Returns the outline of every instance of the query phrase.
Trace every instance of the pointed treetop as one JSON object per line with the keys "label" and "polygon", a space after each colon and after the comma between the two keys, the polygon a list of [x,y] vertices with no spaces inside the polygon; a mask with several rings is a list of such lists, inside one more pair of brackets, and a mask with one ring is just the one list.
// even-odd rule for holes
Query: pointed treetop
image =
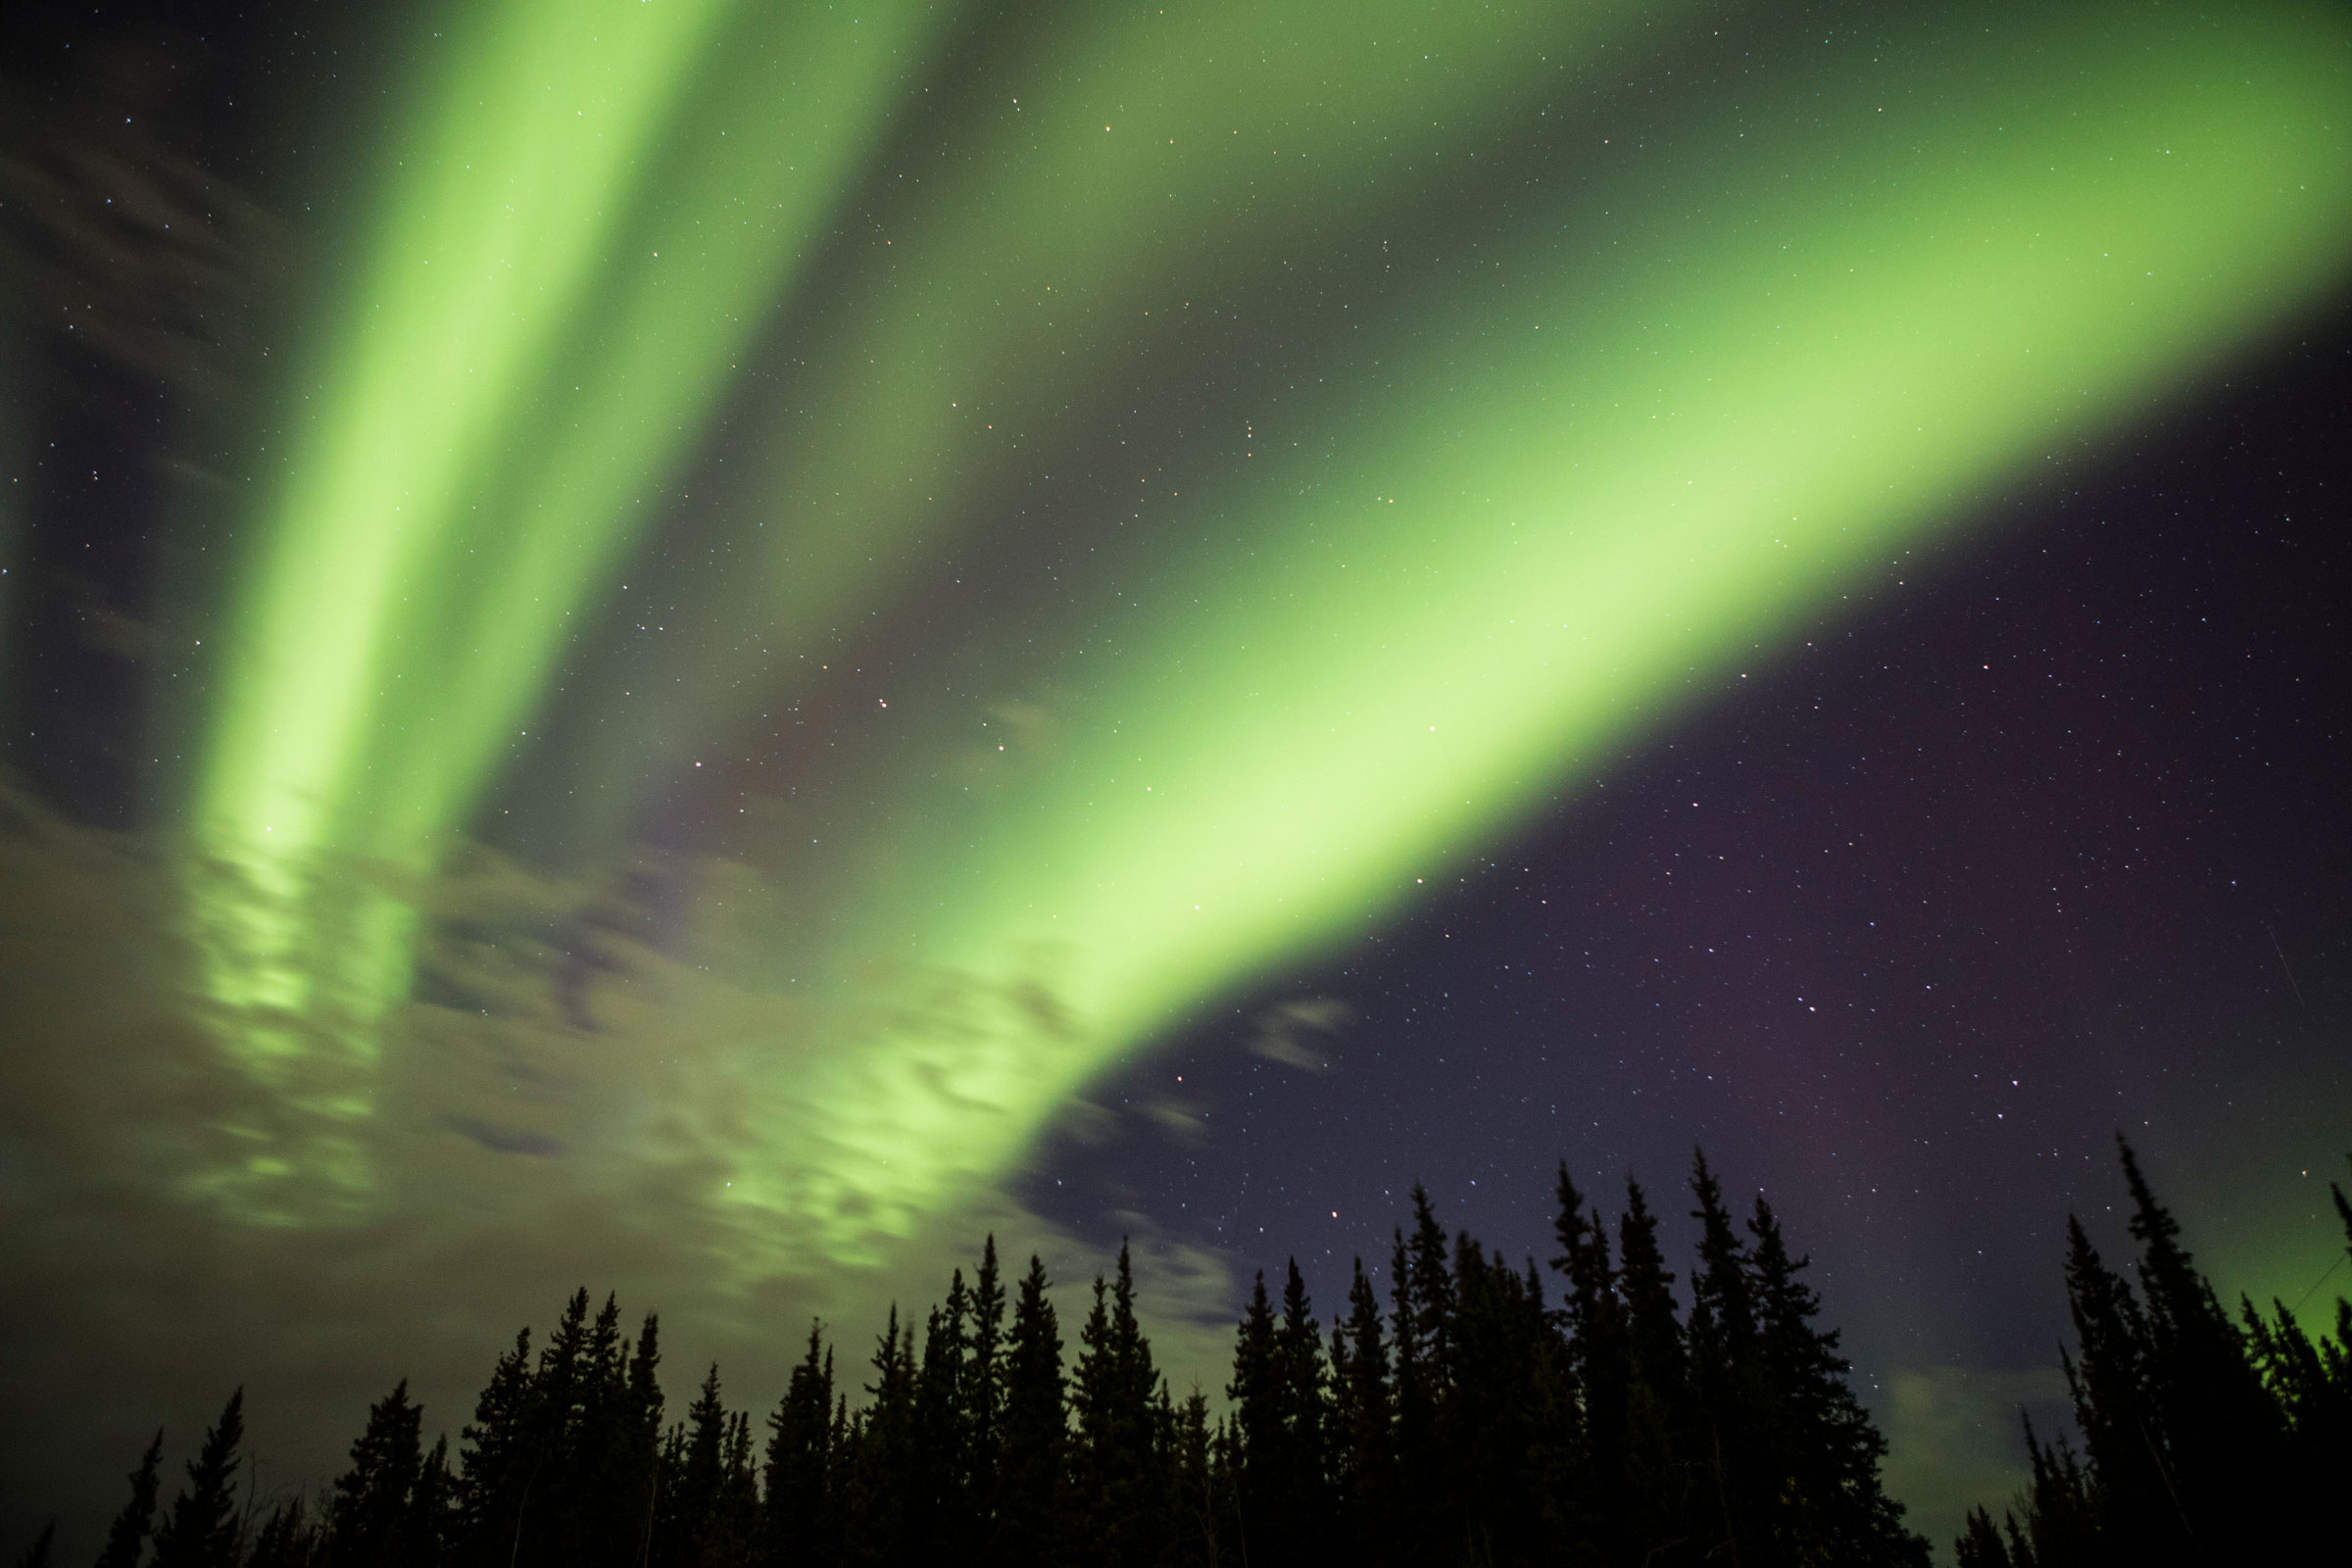
{"label": "pointed treetop", "polygon": [[135,1568],[153,1525],[160,1481],[160,1465],[164,1434],[160,1427],[136,1469],[129,1474],[130,1496],[111,1526],[95,1568]]}

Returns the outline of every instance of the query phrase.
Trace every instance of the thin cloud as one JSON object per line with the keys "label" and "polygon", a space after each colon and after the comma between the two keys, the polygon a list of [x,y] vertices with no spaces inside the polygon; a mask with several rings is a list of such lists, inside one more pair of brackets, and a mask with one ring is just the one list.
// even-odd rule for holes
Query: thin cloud
{"label": "thin cloud", "polygon": [[1336,1037],[1355,1015],[1349,1004],[1330,998],[1287,1002],[1262,1014],[1250,1050],[1259,1056],[1304,1071],[1325,1072],[1334,1070],[1336,1063],[1331,1047]]}

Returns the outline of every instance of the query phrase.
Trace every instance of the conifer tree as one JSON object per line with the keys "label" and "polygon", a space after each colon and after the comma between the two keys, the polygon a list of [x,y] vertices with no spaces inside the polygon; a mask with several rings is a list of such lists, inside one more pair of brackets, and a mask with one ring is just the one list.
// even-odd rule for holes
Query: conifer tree
{"label": "conifer tree", "polygon": [[915,1439],[908,1499],[907,1550],[913,1556],[936,1558],[968,1533],[968,1434],[963,1397],[969,1344],[970,1299],[960,1269],[955,1270],[946,1305],[933,1308],[928,1318],[914,1396]]}
{"label": "conifer tree", "polygon": [[1216,1459],[1217,1441],[1208,1422],[1208,1400],[1197,1385],[1181,1405],[1172,1409],[1172,1433],[1169,1443],[1175,1525],[1171,1560],[1179,1568],[1211,1568],[1223,1559],[1220,1548],[1232,1505],[1222,1496],[1222,1478]]}
{"label": "conifer tree", "polygon": [[[244,1568],[312,1568],[327,1558],[317,1522],[299,1494],[274,1505],[255,1533],[253,1544],[244,1560]],[[416,1560],[420,1564],[430,1564],[438,1559],[422,1555]]]}
{"label": "conifer tree", "polygon": [[467,1565],[502,1568],[519,1556],[520,1509],[533,1473],[526,1427],[532,1396],[530,1361],[531,1335],[527,1327],[519,1331],[512,1348],[500,1356],[476,1403],[474,1420],[463,1428],[459,1495],[460,1534],[465,1545],[463,1556]]}
{"label": "conifer tree", "polygon": [[1417,1182],[1411,1192],[1413,1231],[1406,1245],[1410,1263],[1409,1297],[1419,1348],[1418,1368],[1433,1396],[1449,1382],[1453,1371],[1451,1353],[1454,1305],[1453,1280],[1448,1268],[1448,1243],[1424,1187]]}
{"label": "conifer tree", "polygon": [[241,1462],[239,1451],[243,1435],[241,1388],[231,1395],[218,1422],[208,1429],[197,1457],[186,1464],[187,1480],[156,1535],[152,1568],[236,1568],[240,1552],[234,1495],[234,1479]]}
{"label": "conifer tree", "polygon": [[2027,1417],[2023,1422],[2031,1468],[2030,1500],[2031,1530],[2021,1531],[2014,1519],[2008,1522],[2007,1534],[2011,1559],[2021,1568],[2064,1568],[2106,1561],[2102,1526],[2103,1498],[2064,1436],[2044,1446]]}
{"label": "conifer tree", "polygon": [[1955,1542],[1956,1568],[2014,1568],[2014,1561],[2007,1544],[1985,1509],[1980,1505],[1971,1509],[1964,1521],[1963,1533]]}
{"label": "conifer tree", "polygon": [[160,1428],[136,1469],[129,1474],[130,1496],[111,1524],[105,1543],[94,1568],[135,1568],[153,1527],[159,1488],[163,1434]]}
{"label": "conifer tree", "polygon": [[1690,1452],[1691,1418],[1686,1345],[1671,1290],[1677,1275],[1666,1269],[1656,1236],[1656,1220],[1638,1182],[1628,1178],[1626,1209],[1618,1222],[1618,1286],[1623,1298],[1627,1369],[1623,1478],[1628,1491],[1630,1523],[1642,1555],[1690,1555],[1702,1531],[1694,1514],[1694,1466]]}
{"label": "conifer tree", "polygon": [[657,1515],[664,1397],[659,1382],[660,1348],[658,1314],[647,1311],[634,1345],[627,1348],[623,1385],[613,1417],[617,1425],[617,1470],[613,1478],[614,1526],[606,1556],[623,1568],[633,1568],[650,1561],[651,1543]]}
{"label": "conifer tree", "polygon": [[1279,1412],[1285,1432],[1283,1472],[1280,1483],[1291,1536],[1299,1548],[1293,1561],[1320,1555],[1331,1540],[1330,1447],[1326,1407],[1327,1369],[1319,1325],[1295,1258],[1288,1260],[1282,1318],[1273,1335]]}
{"label": "conifer tree", "polygon": [[664,1464],[664,1486],[652,1556],[654,1563],[691,1568],[722,1553],[727,1535],[731,1449],[734,1426],[724,1405],[717,1366],[711,1363],[683,1423],[677,1430],[671,1458]]}
{"label": "conifer tree", "polygon": [[683,1544],[690,1515],[681,1504],[681,1479],[687,1467],[687,1428],[684,1422],[672,1422],[663,1433],[657,1453],[654,1513],[644,1547],[644,1561],[648,1568],[664,1568],[687,1559]]}
{"label": "conifer tree", "polygon": [[706,1523],[699,1561],[710,1568],[752,1563],[760,1541],[760,1499],[749,1412],[737,1411],[728,1416],[723,1454],[720,1490],[710,1519]]}
{"label": "conifer tree", "polygon": [[1399,1561],[1427,1561],[1443,1556],[1451,1547],[1448,1500],[1456,1494],[1455,1452],[1448,1447],[1447,1397],[1452,1371],[1453,1291],[1446,1237],[1424,1188],[1416,1182],[1411,1195],[1413,1228],[1410,1236],[1397,1230],[1392,1261],[1392,1340],[1396,1348],[1396,1465],[1403,1482],[1396,1509],[1394,1550]]}
{"label": "conifer tree", "polygon": [[581,1417],[597,1371],[588,1292],[578,1287],[541,1350],[521,1427],[527,1463],[516,1504],[514,1561],[539,1568],[574,1568],[579,1556],[578,1528],[581,1521],[583,1438]]}
{"label": "conifer tree", "polygon": [[821,1324],[811,1324],[806,1355],[793,1371],[779,1408],[769,1417],[770,1437],[766,1452],[763,1494],[768,1559],[782,1568],[831,1568],[839,1550],[827,1530],[833,1461],[834,1374],[832,1352],[823,1346]]}
{"label": "conifer tree", "polygon": [[[1395,1412],[1391,1442],[1396,1463],[1400,1470],[1417,1470],[1431,1443],[1434,1417],[1430,1381],[1424,1369],[1423,1343],[1412,1303],[1411,1259],[1400,1228],[1394,1231],[1390,1272],[1390,1329],[1394,1370],[1392,1388]],[[1400,1533],[1407,1528],[1403,1515],[1411,1510],[1400,1507],[1397,1523]]]}
{"label": "conifer tree", "polygon": [[1790,1256],[1772,1207],[1759,1196],[1747,1226],[1754,1240],[1751,1270],[1765,1417],[1778,1437],[1778,1471],[1785,1479],[1773,1521],[1774,1555],[1782,1560],[1926,1566],[1928,1543],[1902,1527],[1902,1507],[1884,1492],[1879,1469],[1887,1446],[1845,1381],[1850,1366],[1838,1352],[1839,1332],[1814,1326],[1822,1303],[1799,1276],[1809,1260]]}
{"label": "conifer tree", "polygon": [[2133,1208],[2130,1229],[2143,1249],[2137,1267],[2145,1308],[2149,1390],[2169,1450],[2165,1455],[2186,1535],[2204,1542],[2232,1541],[2238,1549],[2285,1551],[2301,1535],[2279,1536],[2281,1516],[2298,1512],[2298,1500],[2278,1493],[2286,1455],[2284,1424],[2247,1354],[2247,1346],[2179,1239],[2180,1224],[2149,1189],[2131,1146],[2119,1137],[2117,1146]]}
{"label": "conifer tree", "polygon": [[2287,1452],[2277,1487],[2281,1499],[2299,1517],[2284,1521],[2287,1527],[2307,1537],[2326,1528],[2315,1500],[2352,1480],[2346,1461],[2352,1458],[2352,1366],[2335,1341],[2313,1342],[2282,1301],[2273,1298],[2274,1318],[2267,1320],[2248,1298],[2241,1298],[2241,1317],[2252,1363],[2287,1429]]}
{"label": "conifer tree", "polygon": [[1275,1348],[1275,1320],[1262,1270],[1255,1275],[1251,1295],[1237,1328],[1232,1379],[1225,1392],[1232,1404],[1231,1432],[1240,1541],[1244,1555],[1274,1559],[1281,1534],[1278,1517],[1283,1441],[1280,1380]]}
{"label": "conifer tree", "polygon": [[17,1560],[16,1568],[51,1568],[55,1537],[55,1520],[47,1523],[27,1548]]}
{"label": "conifer tree", "polygon": [[351,1448],[352,1468],[335,1481],[327,1538],[328,1559],[333,1568],[407,1568],[422,1555],[424,1543],[416,1539],[416,1495],[422,1473],[421,1408],[410,1400],[406,1379],[370,1409],[364,1432]]}
{"label": "conifer tree", "polygon": [[2089,1463],[2098,1476],[2101,1524],[2115,1549],[2151,1561],[2182,1550],[2187,1522],[2166,1458],[2162,1417],[2150,1396],[2145,1315],[2122,1279],[2107,1268],[2077,1218],[2069,1215],[2065,1280],[2077,1349],[2060,1357]]}
{"label": "conifer tree", "polygon": [[[2352,1301],[2337,1300],[2337,1336],[2314,1342],[2281,1302],[2271,1320],[2241,1297],[2239,1319],[2231,1323],[2180,1239],[2180,1225],[2149,1189],[2132,1151],[2119,1139],[2119,1155],[2132,1203],[2131,1231],[2141,1247],[2135,1291],[2102,1261],[2078,1220],[2070,1217],[2065,1278],[2077,1343],[2061,1355],[2085,1449],[2080,1462],[2063,1439],[2045,1447],[2026,1427],[2034,1483],[2005,1523],[2010,1563],[2035,1568],[2073,1568],[2079,1564],[2280,1558],[2339,1528],[2334,1498],[2352,1465]],[[1974,1524],[1960,1544],[1976,1561],[1994,1562]],[[2352,1205],[2333,1193],[2352,1244]]]}
{"label": "conifer tree", "polygon": [[1261,1560],[1301,1561],[1317,1557],[1331,1544],[1325,1400],[1326,1374],[1320,1330],[1295,1260],[1290,1261],[1281,1317],[1276,1317],[1260,1272],[1237,1334],[1234,1380],[1227,1393],[1234,1399],[1241,1540],[1246,1555]]}
{"label": "conifer tree", "polygon": [[434,1568],[450,1559],[456,1517],[456,1487],[449,1460],[447,1437],[437,1436],[433,1448],[426,1453],[412,1495],[410,1533],[416,1554],[412,1561],[418,1568]]}
{"label": "conifer tree", "polygon": [[650,1312],[634,1345],[620,1333],[618,1301],[611,1295],[591,1319],[588,1293],[575,1291],[533,1364],[530,1330],[521,1330],[478,1397],[473,1421],[464,1427],[458,1475],[426,1480],[457,1561],[488,1568],[639,1568],[652,1537],[662,1400],[655,1370],[659,1361],[657,1318]]}
{"label": "conifer tree", "polygon": [[1397,1482],[1394,1446],[1394,1399],[1389,1349],[1384,1337],[1380,1304],[1359,1257],[1353,1261],[1347,1319],[1334,1327],[1331,1343],[1333,1405],[1331,1426],[1336,1494],[1341,1512],[1351,1522],[1348,1534],[1356,1561],[1378,1561],[1386,1557],[1391,1541],[1393,1502]]}
{"label": "conifer tree", "polygon": [[635,1568],[642,1516],[638,1503],[647,1465],[629,1383],[630,1341],[621,1332],[617,1298],[610,1294],[589,1327],[580,1352],[569,1419],[564,1423],[564,1456],[547,1489],[549,1511],[561,1517],[542,1519],[549,1546],[571,1568]]}
{"label": "conifer tree", "polygon": [[1554,1497],[1574,1458],[1574,1405],[1553,1322],[1545,1308],[1532,1262],[1523,1274],[1465,1233],[1457,1236],[1453,1271],[1456,1300],[1455,1374],[1445,1430],[1452,1466],[1448,1473],[1455,1513],[1446,1530],[1460,1556],[1476,1561],[1526,1562],[1551,1560],[1567,1539],[1565,1510]]}
{"label": "conifer tree", "polygon": [[1042,1260],[1033,1254],[1029,1269],[1019,1285],[1007,1356],[1003,1440],[998,1453],[997,1515],[989,1540],[989,1563],[1057,1563],[1060,1559],[1059,1517],[1065,1490],[1067,1433],[1061,1341]]}
{"label": "conifer tree", "polygon": [[1129,1568],[1157,1560],[1167,1541],[1171,1488],[1155,1411],[1158,1379],[1135,1311],[1135,1289],[1129,1249],[1123,1241],[1113,1281],[1095,1280],[1093,1307],[1080,1335],[1080,1350],[1070,1392],[1076,1427],[1073,1454],[1073,1546],[1087,1561]]}
{"label": "conifer tree", "polygon": [[1769,1444],[1769,1414],[1758,1354],[1756,1313],[1750,1286],[1750,1265],[1718,1182],[1701,1152],[1695,1152],[1690,1188],[1699,1205],[1690,1216],[1700,1221],[1699,1269],[1693,1277],[1688,1337],[1696,1423],[1694,1458],[1703,1475],[1700,1515],[1711,1511],[1715,1551],[1748,1562],[1765,1547],[1768,1515],[1781,1479],[1753,1461],[1760,1446]]}
{"label": "conifer tree", "polygon": [[914,1407],[916,1349],[911,1323],[903,1332],[895,1302],[871,1362],[876,1380],[864,1388],[871,1400],[854,1427],[848,1491],[844,1499],[845,1551],[851,1560],[891,1563],[905,1559],[907,1502],[913,1486],[917,1438]]}
{"label": "conifer tree", "polygon": [[1562,1250],[1550,1263],[1566,1280],[1562,1316],[1567,1332],[1568,1377],[1581,1407],[1583,1429],[1575,1479],[1563,1503],[1565,1535],[1588,1555],[1612,1562],[1634,1555],[1634,1520],[1625,1505],[1632,1371],[1623,1301],[1618,1293],[1607,1230],[1597,1206],[1589,1209],[1562,1162],[1558,1171],[1555,1234]]}
{"label": "conifer tree", "polygon": [[1001,1439],[1005,1373],[1004,1318],[1006,1301],[993,1233],[986,1238],[971,1296],[971,1325],[960,1398],[962,1421],[967,1443],[965,1490],[973,1519],[984,1522],[993,1515],[995,1504],[996,1458]]}

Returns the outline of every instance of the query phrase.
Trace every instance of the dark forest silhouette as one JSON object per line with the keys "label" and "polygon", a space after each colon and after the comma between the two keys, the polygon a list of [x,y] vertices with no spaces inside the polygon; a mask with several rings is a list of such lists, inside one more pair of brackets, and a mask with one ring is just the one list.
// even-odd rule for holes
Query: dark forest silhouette
{"label": "dark forest silhouette", "polygon": [[[2313,1341],[2277,1298],[2268,1315],[2242,1295],[2234,1321],[2180,1241],[2180,1225],[2153,1195],[2129,1145],[2119,1147],[2133,1209],[2130,1233],[2140,1246],[2136,1290],[2103,1262],[2077,1219],[2070,1216],[2065,1279],[2077,1345],[2062,1356],[2082,1446],[2080,1455],[2064,1434],[2046,1444],[2025,1423],[2034,1479],[1997,1526],[1985,1508],[1974,1510],[1956,1546],[1960,1568],[2070,1568],[2090,1564],[2211,1564],[2294,1561],[2329,1543],[2342,1550],[2344,1501],[2352,1488],[2352,1301],[2335,1298],[2335,1334]],[[2330,1193],[2352,1250],[2352,1204],[2332,1182]]]}
{"label": "dark forest silhouette", "polygon": [[[1556,1305],[1532,1258],[1518,1269],[1463,1232],[1448,1238],[1420,1188],[1391,1256],[1386,1303],[1357,1260],[1344,1313],[1318,1321],[1294,1261],[1276,1298],[1260,1276],[1240,1324],[1223,1414],[1198,1390],[1176,1397],[1138,1324],[1129,1254],[1094,1283],[1071,1361],[1041,1260],[1007,1286],[991,1238],[968,1284],[960,1270],[918,1329],[892,1309],[855,1407],[819,1326],[760,1436],[710,1368],[681,1422],[665,1422],[656,1315],[626,1336],[617,1303],[578,1292],[537,1351],[527,1329],[499,1359],[457,1446],[422,1445],[422,1414],[403,1383],[370,1409],[346,1472],[313,1499],[239,1507],[242,1395],[232,1396],[169,1505],[162,1500],[161,1433],[141,1458],[97,1568],[712,1568],[956,1563],[1179,1568],[1231,1564],[1926,1564],[1930,1551],[1880,1486],[1886,1444],[1846,1383],[1846,1365],[1767,1202],[1737,1223],[1702,1154],[1690,1180],[1701,1238],[1682,1311],[1643,1191],[1632,1181],[1613,1228],[1560,1170]],[[1963,1568],[2260,1560],[2323,1534],[2352,1469],[2352,1304],[2338,1299],[2335,1338],[2312,1342],[2281,1304],[2226,1314],[2124,1148],[2140,1255],[2135,1294],[2071,1223],[2067,1282],[2078,1345],[2065,1358],[2082,1445],[2027,1432],[2034,1480],[1998,1524],[1980,1507],[1956,1545]],[[46,1533],[21,1563],[47,1568]]]}

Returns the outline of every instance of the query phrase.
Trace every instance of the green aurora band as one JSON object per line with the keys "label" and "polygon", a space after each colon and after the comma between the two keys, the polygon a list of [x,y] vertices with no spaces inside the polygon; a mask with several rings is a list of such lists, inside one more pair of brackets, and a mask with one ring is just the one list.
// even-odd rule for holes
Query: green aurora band
{"label": "green aurora band", "polygon": [[[385,180],[380,222],[324,361],[245,594],[191,813],[208,864],[192,900],[231,1054],[299,1101],[308,1135],[249,1129],[258,1152],[221,1185],[274,1190],[259,1211],[288,1216],[363,1195],[369,1182],[353,1129],[368,1117],[381,1013],[408,986],[416,911],[398,896],[319,875],[324,860],[355,858],[399,871],[425,872],[478,798],[507,740],[532,712],[569,616],[610,575],[643,520],[643,493],[664,476],[724,386],[753,322],[790,288],[795,267],[867,150],[893,79],[934,26],[931,8],[906,4],[854,20],[801,7],[764,8],[726,26],[718,0],[462,8]],[[757,124],[760,135],[728,135],[730,119]]]}
{"label": "green aurora band", "polygon": [[[894,695],[887,726],[823,762],[863,801],[813,885],[838,889],[817,936],[777,936],[764,963],[799,988],[790,1038],[733,1040],[728,1150],[709,1192],[804,1255],[871,1263],[924,1218],[1002,1179],[1072,1093],[1202,999],[1329,946],[1503,834],[1588,760],[1642,731],[1997,486],[2158,408],[2337,284],[2352,243],[2352,32],[2337,14],[2281,6],[2208,21],[2124,8],[2054,18],[2035,12],[1934,56],[1896,104],[1849,71],[1777,83],[1807,112],[1752,122],[1695,103],[1688,138],[1627,157],[1600,215],[1565,198],[1486,250],[1480,270],[1373,332],[1381,380],[1288,404],[1248,467],[1188,486],[1161,520],[1148,594],[1079,577],[1068,624],[1116,627],[1002,699],[1038,717],[980,737],[985,705]],[[307,1219],[365,1204],[379,1020],[405,991],[418,915],[391,882],[323,894],[315,867],[340,856],[429,873],[542,704],[572,615],[605,595],[767,318],[794,318],[797,267],[905,108],[916,58],[958,42],[927,6],[730,24],[711,6],[612,6],[581,28],[574,8],[514,6],[426,92],[255,564],[192,812],[198,841],[235,874],[193,883],[226,1051],[294,1109],[214,1185],[251,1218]],[[1386,139],[1435,120],[1451,147],[1536,112],[1560,59],[1628,36],[1641,12],[1439,23],[1432,8],[1287,5],[1172,22],[1101,8],[1040,44],[1035,98],[947,134],[938,178],[895,211],[892,268],[832,302],[790,397],[828,416],[776,421],[722,499],[762,564],[709,589],[700,614],[758,633],[659,666],[675,736],[739,734],[749,674],[814,654],[851,617],[881,616],[944,533],[1008,527],[982,502],[1015,462],[998,425],[1052,446],[1123,374],[1146,311],[1280,265],[1316,191],[1425,188],[1451,172],[1390,172]],[[1085,333],[1002,302],[1075,295]],[[609,116],[584,166],[561,119]]]}

